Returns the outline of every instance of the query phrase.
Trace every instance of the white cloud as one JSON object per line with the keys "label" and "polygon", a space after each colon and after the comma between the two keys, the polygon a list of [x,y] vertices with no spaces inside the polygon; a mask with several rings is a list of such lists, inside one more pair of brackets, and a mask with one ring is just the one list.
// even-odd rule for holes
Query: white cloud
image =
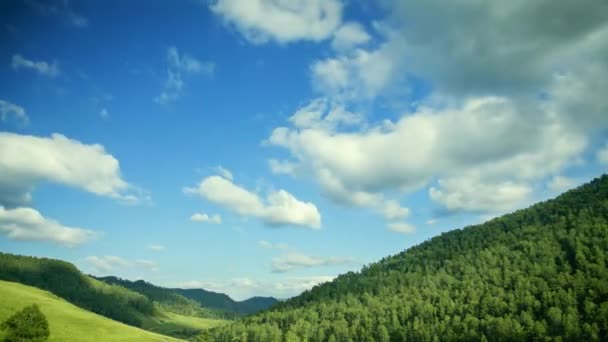
{"label": "white cloud", "polygon": [[388,223],[388,229],[395,232],[407,234],[416,232],[415,231],[415,227],[412,225],[407,223],[399,222]]}
{"label": "white cloud", "polygon": [[185,84],[183,78],[183,74],[203,74],[211,77],[215,71],[215,64],[212,62],[204,62],[185,54],[180,56],[179,52],[176,47],[169,47],[167,51],[167,61],[168,65],[167,72],[167,79],[163,90],[160,95],[155,98],[154,101],[160,104],[165,104],[177,100],[181,95]]}
{"label": "white cloud", "polygon": [[355,260],[351,258],[331,257],[315,257],[296,252],[289,252],[281,256],[273,259],[271,265],[271,271],[274,273],[283,273],[303,268],[308,268],[321,266],[340,265],[351,264]]}
{"label": "white cloud", "polygon": [[100,114],[99,114],[102,119],[107,119],[109,117],[109,113],[107,109],[106,108],[102,108],[100,112]]}
{"label": "white cloud", "polygon": [[233,180],[233,176],[231,172],[221,166],[217,166],[215,169],[216,172],[221,176],[226,179],[231,181]]}
{"label": "white cloud", "polygon": [[63,245],[70,247],[82,244],[93,238],[96,234],[92,231],[80,228],[65,226],[54,220],[43,217],[36,209],[22,207],[11,209],[7,209],[0,205],[0,232],[6,235],[9,239],[20,240],[33,240],[48,241]]}
{"label": "white cloud", "polygon": [[584,65],[592,59],[605,63],[607,28],[605,3],[593,0],[579,2],[542,0],[533,2],[521,0],[493,3],[481,0],[464,1],[446,7],[442,0],[385,1],[391,18],[383,23],[390,32],[388,42],[393,47],[390,59],[405,61],[405,71],[431,81],[439,90],[459,94],[497,94],[537,91],[550,82],[554,70],[567,70],[574,66]]}
{"label": "white cloud", "polygon": [[385,202],[383,210],[384,217],[388,220],[397,220],[406,218],[409,214],[409,209],[401,206],[397,201],[389,200]]}
{"label": "white cloud", "polygon": [[40,137],[4,132],[0,132],[0,204],[9,205],[21,205],[27,203],[31,200],[31,192],[38,183],[46,181],[76,187],[101,196],[105,196],[129,202],[137,201],[137,197],[129,192],[135,189],[122,179],[118,160],[106,152],[103,146],[97,144],[89,145],[68,138],[60,134],[54,134],[49,137]]}
{"label": "white cloud", "polygon": [[188,281],[176,284],[171,284],[170,287],[191,288],[202,288],[208,290],[227,294],[235,300],[243,300],[255,296],[270,296],[281,299],[285,299],[299,294],[302,292],[322,283],[331,281],[336,277],[330,276],[310,276],[308,277],[292,277],[277,279],[260,279],[238,278],[227,280],[205,281]]}
{"label": "white cloud", "polygon": [[37,61],[29,60],[19,54],[15,54],[12,58],[12,66],[14,70],[27,69],[35,71],[41,74],[47,76],[52,77],[59,76],[60,72],[57,62],[55,61],[52,63],[48,63],[44,61]]}
{"label": "white cloud", "polygon": [[335,31],[334,36],[332,42],[332,46],[335,50],[340,51],[352,49],[352,48],[366,43],[370,41],[371,37],[365,30],[362,25],[354,22],[350,22],[342,25]]}
{"label": "white cloud", "polygon": [[573,188],[582,183],[579,179],[562,176],[553,176],[547,185],[550,191],[557,192],[562,192]]}
{"label": "white cloud", "polygon": [[279,174],[294,175],[296,170],[295,165],[295,164],[288,161],[274,159],[270,158],[268,162],[270,169],[273,174]]}
{"label": "white cloud", "polygon": [[202,180],[196,188],[188,188],[184,189],[186,193],[194,193],[199,195],[207,200],[225,207],[243,216],[251,216],[261,219],[265,224],[278,226],[279,225],[295,225],[315,229],[319,229],[321,225],[321,217],[315,205],[309,202],[303,202],[299,200],[285,190],[281,190],[270,192],[267,197],[265,202],[256,194],[236,185],[229,180],[218,176],[211,176]]}
{"label": "white cloud", "polygon": [[457,177],[459,178],[439,179],[439,188],[431,187],[429,191],[429,196],[435,201],[441,204],[449,211],[469,211],[476,212],[497,213],[506,212],[516,208],[529,200],[528,196],[532,193],[531,187],[525,182],[520,183],[508,181],[486,184],[482,180],[470,177]]}
{"label": "white cloud", "polygon": [[220,215],[210,215],[202,213],[194,213],[190,218],[191,221],[195,222],[199,222],[215,224],[221,224],[222,220]]}
{"label": "white cloud", "polygon": [[102,257],[94,256],[89,256],[85,259],[90,265],[94,267],[97,272],[103,273],[107,273],[113,271],[117,267],[126,267],[130,265],[128,261],[120,257],[108,255],[109,256],[100,256]]}
{"label": "white cloud", "polygon": [[598,162],[602,164],[608,164],[608,142],[603,148],[597,151],[596,156]]}
{"label": "white cloud", "polygon": [[24,108],[4,100],[0,99],[0,121],[5,122],[9,120],[12,117],[22,123],[28,123],[29,119]]}
{"label": "white cloud", "polygon": [[428,219],[425,223],[428,225],[433,225],[437,223],[438,221],[437,219],[431,218],[433,219]]}
{"label": "white cloud", "polygon": [[324,94],[344,100],[353,100],[372,99],[384,91],[390,85],[397,80],[399,60],[392,59],[391,46],[384,44],[374,50],[356,49],[349,53],[317,61],[310,67],[313,87]]}
{"label": "white cloud", "polygon": [[84,259],[93,267],[96,273],[107,274],[116,272],[127,269],[137,269],[151,271],[155,272],[159,270],[156,262],[143,259],[137,259],[133,261],[117,256],[109,255],[103,256],[89,256]]}
{"label": "white cloud", "polygon": [[156,244],[151,244],[147,246],[148,249],[154,251],[158,252],[162,252],[166,250],[166,247],[162,245]]}
{"label": "white cloud", "polygon": [[217,0],[210,7],[214,13],[221,16],[225,22],[238,30],[246,39],[255,44],[263,43],[273,40],[279,43],[287,43],[300,40],[320,41],[329,38],[341,22],[342,3],[337,0],[252,0],[244,2],[237,0]]}
{"label": "white cloud", "polygon": [[[299,124],[300,109],[290,120],[293,126],[276,128],[265,143],[285,148],[290,152],[297,167],[311,174],[330,198],[346,204],[377,207],[383,199],[383,192],[394,190],[409,191],[426,186],[435,176],[441,180],[432,193],[435,200],[452,210],[492,211],[505,209],[525,200],[530,193],[530,182],[555,173],[578,158],[588,145],[587,131],[571,124],[571,102],[599,98],[589,88],[575,89],[570,87],[571,98],[559,97],[563,80],[559,76],[549,92],[550,100],[514,99],[503,97],[469,98],[461,102],[448,99],[434,98],[423,104],[414,112],[405,114],[396,122],[364,123],[355,130],[345,130],[315,123]],[[332,109],[326,107],[317,117],[321,123]],[[597,106],[594,122],[606,121],[599,114],[603,106]],[[484,192],[469,191],[467,187]],[[583,114],[578,121],[585,121]]]}

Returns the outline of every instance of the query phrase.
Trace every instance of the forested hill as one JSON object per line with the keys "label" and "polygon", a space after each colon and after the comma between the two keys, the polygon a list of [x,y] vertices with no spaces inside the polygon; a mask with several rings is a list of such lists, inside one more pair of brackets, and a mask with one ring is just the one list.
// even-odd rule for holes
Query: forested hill
{"label": "forested hill", "polygon": [[202,289],[171,289],[186,297],[196,301],[205,307],[232,312],[241,315],[246,315],[266,309],[279,302],[276,298],[270,297],[254,297],[241,301],[235,301],[225,294],[209,291]]}
{"label": "forested hill", "polygon": [[132,281],[111,276],[94,278],[110,285],[117,285],[128,289],[143,295],[164,311],[171,312],[183,315],[210,318],[233,318],[235,314],[221,310],[213,309],[203,306],[198,302],[181,295],[174,290],[157,286],[142,280]]}
{"label": "forested hill", "polygon": [[82,308],[121,322],[138,327],[142,325],[142,319],[155,315],[156,311],[152,302],[142,295],[119,286],[105,284],[81,273],[73,264],[59,260],[16,255],[5,253],[0,253],[0,280],[15,282],[36,287],[50,292]]}
{"label": "forested hill", "polygon": [[342,275],[333,281],[316,287],[271,309],[230,325],[202,333],[200,341],[231,341],[235,338],[250,341],[474,341],[482,340],[503,341],[537,340],[542,341],[608,341],[608,176],[604,176],[552,200],[492,220],[487,223],[445,233],[399,254],[363,268],[361,272]]}
{"label": "forested hill", "polygon": [[106,283],[121,286],[139,293],[145,296],[167,311],[192,316],[225,318],[230,319],[264,310],[279,301],[277,299],[269,297],[255,297],[239,302],[235,301],[225,294],[199,289],[190,289],[168,288],[160,287],[142,280],[132,281],[112,276],[106,277],[95,278]]}

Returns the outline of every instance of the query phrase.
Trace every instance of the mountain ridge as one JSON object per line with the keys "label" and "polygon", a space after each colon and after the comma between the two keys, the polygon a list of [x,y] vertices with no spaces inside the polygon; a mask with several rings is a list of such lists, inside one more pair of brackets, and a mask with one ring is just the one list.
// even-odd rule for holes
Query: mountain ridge
{"label": "mountain ridge", "polygon": [[227,326],[202,332],[199,341],[229,341],[235,338],[256,341],[306,340],[311,341],[398,341],[406,340],[425,341],[449,340],[462,341],[488,341],[546,340],[551,341],[608,340],[608,195],[608,176],[603,176],[557,197],[491,220],[482,224],[452,230],[365,267],[359,272],[349,272],[264,311]]}

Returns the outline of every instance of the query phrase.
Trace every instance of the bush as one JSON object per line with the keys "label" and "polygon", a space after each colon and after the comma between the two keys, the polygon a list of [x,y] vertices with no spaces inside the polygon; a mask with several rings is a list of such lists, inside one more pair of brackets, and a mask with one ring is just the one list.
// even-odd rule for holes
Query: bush
{"label": "bush", "polygon": [[44,315],[36,304],[33,304],[14,314],[5,321],[0,327],[3,330],[7,330],[7,333],[3,341],[8,342],[38,342],[47,340],[50,333],[48,323]]}

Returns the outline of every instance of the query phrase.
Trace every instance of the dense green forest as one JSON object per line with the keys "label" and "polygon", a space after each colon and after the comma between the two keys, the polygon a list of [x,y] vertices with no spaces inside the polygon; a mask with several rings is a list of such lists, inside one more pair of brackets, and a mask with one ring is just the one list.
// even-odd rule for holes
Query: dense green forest
{"label": "dense green forest", "polygon": [[270,297],[254,297],[241,301],[235,301],[225,294],[209,291],[202,289],[171,289],[178,293],[197,302],[201,305],[205,307],[220,310],[227,312],[233,313],[238,316],[247,315],[266,309],[279,302],[276,298]]}
{"label": "dense green forest", "polygon": [[115,320],[134,326],[142,326],[142,317],[155,315],[156,311],[152,301],[140,294],[117,285],[109,285],[82,274],[73,264],[59,260],[26,256],[21,256],[4,253],[0,253],[0,280],[17,282],[46,290],[80,307]]}
{"label": "dense green forest", "polygon": [[481,224],[442,234],[408,250],[365,267],[358,273],[348,273],[267,310],[232,324],[204,332],[198,339],[202,341],[402,341],[519,341],[526,340],[549,341],[608,341],[608,180],[607,175],[551,200]]}

